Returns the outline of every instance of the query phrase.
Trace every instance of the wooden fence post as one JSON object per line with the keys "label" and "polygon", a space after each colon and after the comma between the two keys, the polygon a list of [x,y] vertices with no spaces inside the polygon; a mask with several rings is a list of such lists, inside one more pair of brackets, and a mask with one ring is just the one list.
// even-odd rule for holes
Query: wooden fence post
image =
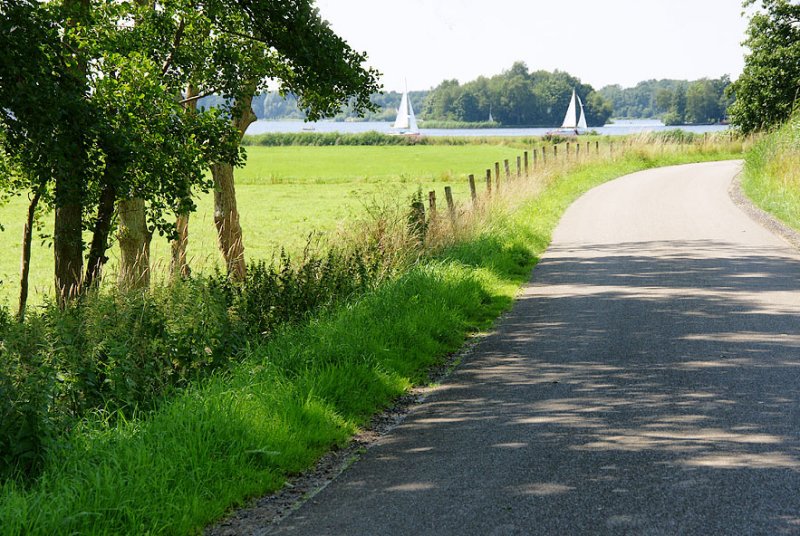
{"label": "wooden fence post", "polygon": [[451,187],[449,186],[445,186],[445,195],[448,208],[449,215],[453,223],[455,223],[456,217],[455,207]]}
{"label": "wooden fence post", "polygon": [[510,173],[509,160],[505,158],[504,162],[504,166],[505,178],[507,182],[510,180]]}
{"label": "wooden fence post", "polygon": [[558,147],[559,146],[555,145],[553,147],[554,160],[557,160],[558,152]]}
{"label": "wooden fence post", "polygon": [[495,162],[495,190],[499,191],[500,179],[500,166],[499,162]]}
{"label": "wooden fence post", "polygon": [[524,154],[524,172],[526,176],[529,174],[529,156],[528,151],[524,151],[523,156]]}
{"label": "wooden fence post", "polygon": [[576,143],[576,148],[575,146],[576,151],[575,156],[576,154],[576,161],[579,160],[580,160],[580,147],[581,147],[580,143]]}
{"label": "wooden fence post", "polygon": [[432,219],[435,215],[436,211],[436,195],[435,191],[429,191],[429,207]]}
{"label": "wooden fence post", "polygon": [[537,165],[537,154],[538,152],[535,148],[532,152],[532,166],[534,170],[536,169]]}
{"label": "wooden fence post", "polygon": [[596,140],[595,143],[596,154],[599,155],[599,141]]}
{"label": "wooden fence post", "polygon": [[485,176],[486,184],[487,194],[491,195],[492,187],[491,170],[487,168],[486,173],[486,178]]}
{"label": "wooden fence post", "polygon": [[566,160],[569,160],[570,152],[570,142],[566,142],[566,145],[565,150],[566,148],[565,154]]}
{"label": "wooden fence post", "polygon": [[541,151],[542,149],[542,165],[545,165],[546,163],[546,150],[545,146],[542,146]]}
{"label": "wooden fence post", "polygon": [[516,178],[520,178],[521,176],[521,157],[517,155],[516,160]]}
{"label": "wooden fence post", "polygon": [[473,173],[468,176],[469,185],[470,187],[471,197],[473,204],[477,201],[477,194],[475,180]]}

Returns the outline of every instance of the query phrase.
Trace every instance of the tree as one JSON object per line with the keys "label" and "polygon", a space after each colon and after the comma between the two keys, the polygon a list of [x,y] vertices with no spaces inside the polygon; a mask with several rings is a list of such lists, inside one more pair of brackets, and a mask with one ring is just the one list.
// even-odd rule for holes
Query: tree
{"label": "tree", "polygon": [[[175,66],[198,56],[177,56],[176,48],[190,3],[170,2],[157,11],[146,5],[79,0],[44,3],[22,0],[0,0],[0,44],[5,52],[0,67],[0,120],[6,133],[1,149],[18,163],[30,192],[44,192],[40,198],[54,207],[54,246],[56,295],[62,304],[100,277],[117,204],[140,198],[146,200],[149,219],[145,231],[171,232],[163,215],[189,196],[193,185],[205,183],[203,171],[210,160],[237,159],[236,147],[231,145],[228,122],[215,111],[193,117],[187,114],[176,98],[175,88],[180,82]],[[82,274],[84,249],[83,231],[92,232],[86,274]]]}
{"label": "tree", "polygon": [[[736,99],[729,109],[730,121],[745,133],[775,127],[789,118],[800,96],[800,4],[789,0],[761,0],[761,10],[754,13],[749,22],[744,45],[751,51],[746,55],[744,69],[738,80],[732,84],[729,94]],[[742,4],[746,8],[755,4],[757,0],[745,0]]]}
{"label": "tree", "polygon": [[[297,93],[309,117],[335,113],[337,105],[354,97],[356,110],[369,107],[369,94],[377,89],[376,73],[360,68],[365,57],[350,50],[319,18],[308,1],[212,0],[198,4],[190,0],[174,0],[156,4],[141,2],[0,0],[0,125],[2,150],[22,171],[9,187],[30,191],[32,202],[45,202],[55,209],[54,241],[56,292],[61,304],[99,279],[113,228],[117,224],[122,256],[122,286],[146,286],[149,269],[147,250],[153,231],[176,238],[176,225],[168,217],[192,212],[194,190],[212,187],[203,173],[211,164],[233,166],[240,162],[240,131],[230,122],[238,111],[249,112],[249,101],[258,84],[268,78],[281,80],[281,91]],[[231,108],[195,110],[186,94],[195,80],[230,99]],[[91,232],[86,273],[82,273],[85,248],[83,231]]]}
{"label": "tree", "polygon": [[[378,90],[377,71],[362,67],[367,55],[353,51],[320,17],[311,0],[219,0],[209,5],[208,12],[216,36],[217,49],[227,61],[214,67],[222,70],[223,76],[219,78],[214,71],[205,71],[205,77],[193,80],[198,87],[210,87],[232,103],[229,109],[231,120],[240,141],[247,128],[256,118],[251,106],[254,95],[270,81],[277,83],[282,94],[293,94],[307,119],[314,120],[337,113],[342,106],[348,105],[352,112],[358,113],[376,108],[369,97]],[[219,248],[225,260],[229,276],[236,280],[244,279],[245,265],[243,238],[236,201],[233,166],[225,161],[211,166],[214,182],[214,219],[217,230]],[[208,84],[208,78],[218,83]]]}

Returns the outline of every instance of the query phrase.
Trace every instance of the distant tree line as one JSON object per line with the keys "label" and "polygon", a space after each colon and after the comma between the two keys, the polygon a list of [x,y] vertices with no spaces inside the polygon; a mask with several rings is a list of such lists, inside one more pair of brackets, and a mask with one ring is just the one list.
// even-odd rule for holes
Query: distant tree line
{"label": "distant tree line", "polygon": [[490,78],[482,77],[461,85],[457,80],[446,80],[432,90],[426,99],[422,114],[426,120],[472,122],[489,120],[490,114],[493,120],[504,126],[559,126],[562,122],[574,88],[584,104],[587,123],[591,126],[602,126],[612,114],[612,104],[589,85],[581,83],[579,79],[565,72],[530,71],[524,62],[516,62],[510,69]]}
{"label": "distant tree line", "polygon": [[[693,81],[664,79],[644,81],[629,89],[613,84],[596,91],[567,72],[529,71],[525,63],[517,62],[507,71],[492,77],[482,77],[462,84],[455,80],[445,80],[433,89],[409,92],[414,110],[420,120],[461,122],[487,122],[490,118],[500,126],[538,126],[553,127],[561,125],[573,87],[583,100],[588,126],[602,126],[611,117],[626,119],[659,118],[669,125],[719,123],[727,118],[727,109],[734,100],[730,90],[731,82],[728,76],[715,79],[705,78]],[[252,107],[256,117],[265,120],[305,119],[292,94],[282,96],[276,92],[267,92],[254,97]],[[394,121],[402,93],[390,91],[371,95],[370,99],[376,108],[360,117],[350,106],[345,106],[331,118],[337,121]],[[211,96],[200,100],[200,107],[223,105],[222,98]]]}
{"label": "distant tree line", "polygon": [[731,83],[727,75],[717,79],[705,78],[693,81],[677,80],[650,80],[641,82],[631,88],[622,88],[618,85],[605,86],[598,92],[612,103],[614,116],[618,118],[658,118],[668,125],[693,124],[709,124],[721,122],[726,118],[728,108],[733,100],[727,95],[726,90]]}

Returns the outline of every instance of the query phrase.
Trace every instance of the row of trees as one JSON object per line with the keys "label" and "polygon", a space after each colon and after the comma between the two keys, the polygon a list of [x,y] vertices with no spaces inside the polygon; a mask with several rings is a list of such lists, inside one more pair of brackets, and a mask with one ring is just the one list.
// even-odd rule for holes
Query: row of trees
{"label": "row of trees", "polygon": [[557,126],[561,124],[574,87],[584,104],[587,122],[591,126],[602,126],[612,114],[611,103],[594,91],[590,85],[581,83],[579,79],[565,72],[530,71],[524,62],[516,62],[510,69],[490,78],[482,77],[462,85],[455,80],[444,81],[429,94],[422,110],[423,117],[428,120],[463,121],[472,122],[489,120],[490,113],[493,120],[505,126]]}
{"label": "row of trees", "polygon": [[717,79],[705,78],[693,81],[677,80],[652,80],[644,81],[631,88],[624,89],[617,85],[605,86],[598,91],[612,102],[615,116],[619,118],[661,118],[667,125],[692,124],[711,124],[723,121],[727,115],[727,109],[733,101],[727,90],[731,83],[727,75]]}
{"label": "row of trees", "polygon": [[[252,98],[272,80],[283,92],[295,95],[306,116],[312,119],[336,113],[344,102],[361,111],[374,107],[368,97],[379,89],[376,72],[363,66],[366,56],[351,49],[319,16],[311,0],[209,0],[199,3],[189,0],[110,2],[102,0],[0,0],[0,166],[0,191],[5,196],[26,194],[30,201],[23,243],[23,271],[18,314],[24,315],[31,236],[37,215],[52,209],[54,220],[53,246],[56,295],[61,304],[94,286],[101,276],[110,242],[116,238],[121,251],[120,284],[127,288],[149,285],[149,245],[155,231],[173,241],[173,275],[187,275],[186,254],[189,218],[197,191],[214,189],[214,216],[221,251],[232,279],[242,279],[245,271],[243,242],[236,202],[232,169],[243,161],[239,146],[244,131],[255,118],[251,108]],[[198,98],[214,94],[225,98],[222,108],[197,109]],[[84,231],[92,237],[85,244]],[[210,168],[213,180],[205,179]]]}

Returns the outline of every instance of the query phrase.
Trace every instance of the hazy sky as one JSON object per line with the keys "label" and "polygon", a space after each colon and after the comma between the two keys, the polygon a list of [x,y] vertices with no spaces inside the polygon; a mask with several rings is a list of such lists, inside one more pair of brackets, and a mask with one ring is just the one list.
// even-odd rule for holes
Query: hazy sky
{"label": "hazy sky", "polygon": [[747,22],[741,15],[741,0],[403,0],[392,2],[385,0],[317,0],[321,15],[331,23],[333,29],[355,49],[368,54],[368,63],[383,73],[383,83],[387,90],[401,90],[405,78],[410,90],[431,88],[443,80],[455,78],[463,83],[481,75],[490,76],[510,68],[514,61],[523,60],[531,70],[566,71],[598,89],[604,85],[616,83],[628,88],[643,80],[655,78],[695,79],[729,74],[733,80],[742,72],[744,50],[741,46]]}

